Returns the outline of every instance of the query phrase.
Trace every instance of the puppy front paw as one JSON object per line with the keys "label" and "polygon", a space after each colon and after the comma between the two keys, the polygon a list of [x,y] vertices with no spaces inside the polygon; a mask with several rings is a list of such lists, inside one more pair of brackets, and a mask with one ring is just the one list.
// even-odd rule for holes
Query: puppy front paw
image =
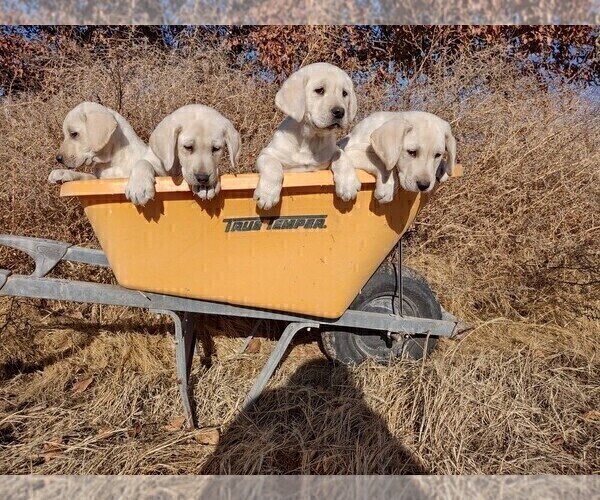
{"label": "puppy front paw", "polygon": [[253,197],[256,203],[259,208],[264,210],[268,210],[275,206],[279,203],[280,199],[280,195],[281,189],[279,186],[269,185],[266,183],[261,183],[259,179],[258,185],[254,192],[254,196]]}
{"label": "puppy front paw", "polygon": [[51,184],[60,184],[74,180],[73,174],[70,170],[64,169],[56,169],[51,171],[48,178],[48,182]]}
{"label": "puppy front paw", "polygon": [[389,184],[378,184],[375,189],[374,196],[380,204],[384,204],[389,203],[393,200],[395,191],[394,186]]}
{"label": "puppy front paw", "polygon": [[346,172],[342,174],[334,174],[334,181],[336,189],[336,194],[344,201],[350,201],[356,199],[358,193],[361,187],[361,183],[354,169],[350,172]]}
{"label": "puppy front paw", "polygon": [[125,197],[135,205],[140,206],[145,206],[148,202],[154,198],[155,192],[154,177],[150,176],[138,176],[132,175],[129,180],[125,190]]}

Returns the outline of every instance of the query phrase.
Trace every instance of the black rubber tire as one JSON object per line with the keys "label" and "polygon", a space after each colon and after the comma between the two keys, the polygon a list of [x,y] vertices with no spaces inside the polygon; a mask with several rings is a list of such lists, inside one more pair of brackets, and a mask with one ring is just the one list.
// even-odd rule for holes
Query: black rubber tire
{"label": "black rubber tire", "polygon": [[[437,342],[437,338],[422,336],[410,336],[391,342],[385,338],[385,333],[371,330],[335,329],[321,332],[322,347],[326,355],[332,360],[345,365],[357,365],[370,358],[385,365],[397,357],[419,360],[433,350]],[[349,309],[390,314],[397,313],[399,304],[397,291],[395,267],[385,262],[374,274],[351,304]],[[442,312],[440,304],[425,278],[409,267],[402,266],[403,295],[403,314],[409,316],[436,319],[442,319]]]}

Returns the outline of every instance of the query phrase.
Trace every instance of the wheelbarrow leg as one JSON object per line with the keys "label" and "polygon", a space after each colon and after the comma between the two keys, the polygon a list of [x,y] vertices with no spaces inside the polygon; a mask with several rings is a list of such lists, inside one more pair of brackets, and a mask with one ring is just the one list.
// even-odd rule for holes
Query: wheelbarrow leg
{"label": "wheelbarrow leg", "polygon": [[291,341],[298,332],[304,329],[313,327],[318,328],[320,324],[314,323],[290,323],[283,332],[277,344],[248,394],[243,405],[244,410],[249,410],[262,392],[286,351]]}
{"label": "wheelbarrow leg", "polygon": [[175,327],[176,362],[177,380],[186,420],[187,427],[191,429],[195,427],[194,423],[188,384],[191,370],[196,341],[195,331],[193,321],[193,315],[186,313],[181,317],[180,313],[167,310],[153,310],[152,312],[164,314],[169,316],[173,319]]}

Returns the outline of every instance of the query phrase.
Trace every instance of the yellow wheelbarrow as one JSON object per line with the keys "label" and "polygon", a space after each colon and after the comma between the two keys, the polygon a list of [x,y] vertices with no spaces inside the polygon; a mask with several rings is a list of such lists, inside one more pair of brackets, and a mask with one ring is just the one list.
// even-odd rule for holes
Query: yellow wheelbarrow
{"label": "yellow wheelbarrow", "polygon": [[[359,171],[362,188],[354,202],[344,202],[336,197],[331,171],[291,173],[285,175],[280,205],[268,211],[258,210],[252,197],[258,178],[256,174],[223,175],[219,197],[208,202],[197,199],[184,182],[176,183],[170,178],[157,178],[155,199],[142,208],[135,207],[123,196],[127,179],[117,179],[69,182],[61,187],[61,197],[78,197],[102,247],[102,251],[78,247],[62,242],[0,234],[0,244],[24,251],[36,261],[35,271],[28,277],[0,269],[0,295],[21,296],[143,308],[171,315],[175,323],[178,379],[188,425],[193,425],[188,382],[196,341],[191,323],[204,314],[284,321],[289,323],[247,398],[246,405],[252,404],[269,380],[295,334],[304,329],[319,328],[325,353],[334,361],[353,365],[371,357],[383,363],[400,356],[418,359],[431,350],[439,336],[451,337],[467,327],[442,308],[426,280],[409,268],[383,263],[396,245],[401,263],[401,238],[431,195],[401,191],[392,203],[379,205],[373,197],[374,177]],[[61,260],[111,267],[119,286],[46,277]]]}

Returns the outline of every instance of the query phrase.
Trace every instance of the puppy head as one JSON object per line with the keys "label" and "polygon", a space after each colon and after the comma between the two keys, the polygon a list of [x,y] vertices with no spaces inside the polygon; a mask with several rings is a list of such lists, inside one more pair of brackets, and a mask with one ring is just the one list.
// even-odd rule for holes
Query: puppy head
{"label": "puppy head", "polygon": [[276,96],[276,105],[284,113],[299,122],[305,122],[315,129],[322,130],[332,130],[336,128],[346,128],[351,121],[355,118],[357,110],[357,101],[353,83],[349,76],[339,68],[327,63],[316,63],[304,67],[291,75],[283,84]]}
{"label": "puppy head", "polygon": [[[436,178],[443,183],[452,171],[455,161],[456,152],[455,140],[451,132],[450,125],[434,115],[422,113],[405,118],[396,118],[387,122],[371,133],[370,140],[371,146],[388,171],[397,168],[399,180],[403,189],[415,192],[430,192],[434,187]],[[448,161],[443,163],[444,152],[448,152]]]}
{"label": "puppy head", "polygon": [[232,168],[237,168],[241,147],[241,140],[240,135],[229,120],[213,109],[199,105],[191,105],[179,109],[161,121],[151,135],[149,143],[152,150],[161,161],[165,169],[173,175],[181,174],[195,193],[201,188],[212,188],[219,182],[219,164],[224,148],[227,147]]}
{"label": "puppy head", "polygon": [[64,140],[57,153],[56,159],[67,168],[75,169],[85,165],[110,162],[111,152],[107,146],[111,140],[118,125],[117,121],[109,109],[96,103],[84,102],[72,109],[65,118],[63,124]]}

